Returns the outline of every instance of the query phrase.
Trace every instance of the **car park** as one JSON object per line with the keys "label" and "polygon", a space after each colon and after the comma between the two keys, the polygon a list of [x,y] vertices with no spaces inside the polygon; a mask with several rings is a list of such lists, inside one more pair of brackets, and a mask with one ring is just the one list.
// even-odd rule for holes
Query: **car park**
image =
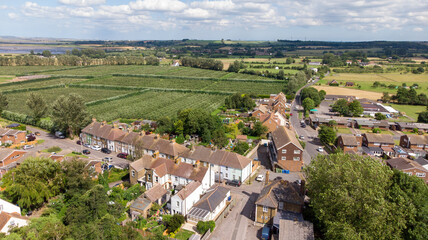
{"label": "car park", "polygon": [[106,154],[110,154],[111,152],[112,151],[107,148],[102,148],[101,151],[102,152]]}
{"label": "car park", "polygon": [[101,149],[101,147],[97,145],[94,145],[90,148],[97,151],[100,151]]}
{"label": "car park", "polygon": [[128,155],[127,153],[120,153],[116,156],[120,158],[126,159]]}
{"label": "car park", "polygon": [[229,185],[239,187],[241,184],[242,183],[238,180],[228,180],[227,183]]}
{"label": "car park", "polygon": [[261,174],[257,176],[256,180],[262,182],[264,179],[264,175]]}
{"label": "car park", "polygon": [[90,151],[88,149],[84,149],[82,152],[82,153],[88,155],[86,154],[90,154]]}

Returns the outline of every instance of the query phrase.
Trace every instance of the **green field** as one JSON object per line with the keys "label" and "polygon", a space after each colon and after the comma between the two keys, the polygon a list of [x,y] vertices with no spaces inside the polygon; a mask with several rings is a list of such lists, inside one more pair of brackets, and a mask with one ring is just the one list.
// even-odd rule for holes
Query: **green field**
{"label": "green field", "polygon": [[138,95],[118,100],[92,106],[89,107],[89,111],[95,115],[97,119],[109,121],[120,118],[124,118],[135,119],[139,118],[148,119],[158,119],[164,116],[173,116],[180,110],[188,108],[201,108],[211,112],[218,108],[224,101],[227,95],[201,94],[189,93],[167,92],[148,91]]}
{"label": "green field", "polygon": [[406,115],[414,119],[415,120],[417,120],[418,116],[419,113],[424,111],[426,110],[426,106],[414,105],[409,105],[391,104],[385,104],[392,107],[398,111],[406,113]]}
{"label": "green field", "polygon": [[[87,108],[96,118],[109,121],[120,118],[133,118],[157,119],[164,116],[174,116],[178,110],[189,108],[200,108],[213,111],[223,104],[226,97],[234,92],[258,94],[266,94],[279,93],[283,88],[286,82],[264,77],[242,74],[183,67],[134,65],[125,65],[121,66],[53,67],[36,66],[28,67],[2,67],[0,71],[9,76],[38,74],[51,75],[51,78],[29,80],[25,81],[0,84],[0,90],[6,94],[9,102],[7,110],[25,114],[31,114],[30,110],[24,104],[31,91],[41,94],[49,104],[54,102],[61,94],[75,93],[81,95],[86,103],[90,103]],[[102,102],[93,103],[98,100]]]}
{"label": "green field", "polygon": [[396,73],[369,74],[348,73],[335,73],[328,76],[319,82],[323,85],[329,81],[336,80],[339,84],[343,85],[347,82],[354,82],[355,86],[351,88],[359,89],[357,85],[360,85],[362,90],[378,92],[387,92],[395,94],[397,90],[386,87],[381,87],[373,88],[372,86],[375,81],[382,83],[388,86],[392,84],[400,87],[403,83],[406,83],[408,87],[415,83],[419,85],[419,88],[415,90],[419,93],[424,93],[428,95],[428,74]]}

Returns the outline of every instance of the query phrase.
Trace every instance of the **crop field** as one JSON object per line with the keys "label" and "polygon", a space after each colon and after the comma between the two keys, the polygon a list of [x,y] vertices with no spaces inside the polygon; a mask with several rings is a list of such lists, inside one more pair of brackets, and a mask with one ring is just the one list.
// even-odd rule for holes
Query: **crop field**
{"label": "crop field", "polygon": [[[419,88],[415,90],[419,93],[424,93],[428,95],[428,74],[396,73],[369,74],[347,73],[341,73],[339,74],[335,74],[328,76],[319,83],[323,84],[327,84],[328,81],[335,80],[340,83],[344,84],[348,81],[354,82],[355,85],[360,85],[362,90],[377,92],[383,92],[396,93],[397,90],[386,87],[381,87],[373,88],[372,86],[375,81],[385,84],[386,86],[393,85],[400,86],[405,82],[409,87],[415,83],[419,85]],[[358,87],[356,86],[352,88],[358,89]]]}
{"label": "crop field", "polygon": [[[77,94],[83,97],[84,101],[87,102],[98,100],[128,93],[128,91],[120,90],[91,89],[71,88],[66,88],[62,87],[60,88],[56,88],[33,91],[35,92],[43,96],[43,97],[48,104],[53,103],[59,96],[64,95],[71,93]],[[18,92],[16,93],[7,93],[6,96],[9,103],[7,109],[11,111],[20,113],[29,114],[32,112],[30,110],[25,104],[26,101],[31,92]]]}
{"label": "crop field", "polygon": [[148,77],[132,77],[112,76],[114,77],[102,78],[85,81],[83,84],[90,84],[122,86],[146,87],[153,88],[182,89],[207,90],[212,91],[239,92],[245,93],[268,94],[281,91],[285,84],[281,81],[275,82],[252,82],[230,81],[226,81],[187,79],[154,78]]}
{"label": "crop field", "polygon": [[0,84],[0,91],[12,90],[14,89],[33,88],[45,87],[48,86],[62,84],[68,84],[80,82],[85,80],[87,79],[73,78],[56,78],[54,79],[45,79],[38,81],[27,81],[17,82],[5,84]]}
{"label": "crop field", "polygon": [[31,91],[41,94],[48,103],[53,103],[61,94],[76,93],[82,96],[87,104],[89,112],[98,119],[111,121],[120,118],[140,118],[156,120],[164,116],[173,116],[180,110],[187,108],[201,108],[211,112],[215,110],[224,103],[224,99],[233,92],[260,94],[266,95],[280,92],[285,85],[284,81],[257,76],[243,74],[183,67],[159,66],[123,65],[119,66],[96,66],[74,67],[63,66],[57,67],[1,67],[0,71],[4,74],[4,82],[17,75],[30,75],[39,74],[52,76],[51,78],[41,79],[32,79],[19,82],[6,82],[0,83],[0,92],[4,92],[9,102],[7,110],[28,115],[32,112],[24,105]]}
{"label": "crop field", "polygon": [[365,98],[369,99],[374,100],[380,99],[382,97],[382,93],[378,93],[367,91],[350,88],[339,87],[327,86],[324,85],[320,86],[316,85],[318,86],[312,86],[318,90],[322,90],[326,91],[326,94],[331,95],[340,95],[355,96],[359,98]]}
{"label": "crop field", "polygon": [[173,116],[180,110],[188,108],[201,108],[211,112],[220,106],[224,101],[227,96],[225,95],[203,94],[187,93],[169,92],[163,92],[149,91],[138,95],[118,100],[92,106],[89,107],[89,110],[97,119],[109,121],[120,118],[124,118],[135,119],[139,118],[148,119],[158,119],[164,116]]}

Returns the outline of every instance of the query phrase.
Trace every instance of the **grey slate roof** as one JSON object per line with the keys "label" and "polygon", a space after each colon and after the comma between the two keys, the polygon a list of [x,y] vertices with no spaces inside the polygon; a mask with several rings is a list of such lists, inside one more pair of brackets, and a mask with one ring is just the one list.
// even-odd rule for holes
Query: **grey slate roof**
{"label": "grey slate roof", "polygon": [[131,208],[143,211],[147,209],[147,208],[151,203],[151,201],[145,198],[141,197],[137,198],[131,205],[130,208]]}
{"label": "grey slate roof", "polygon": [[303,204],[304,199],[300,194],[297,184],[293,183],[283,180],[275,180],[268,185],[262,189],[255,203],[256,205],[260,205],[265,206],[272,208],[277,208],[279,202],[283,202],[295,204]]}
{"label": "grey slate roof", "polygon": [[193,207],[196,208],[202,209],[211,212],[213,212],[217,206],[219,206],[222,201],[226,198],[228,192],[230,192],[230,189],[219,185],[214,185],[214,186],[210,188],[202,198],[196,203],[195,203]]}

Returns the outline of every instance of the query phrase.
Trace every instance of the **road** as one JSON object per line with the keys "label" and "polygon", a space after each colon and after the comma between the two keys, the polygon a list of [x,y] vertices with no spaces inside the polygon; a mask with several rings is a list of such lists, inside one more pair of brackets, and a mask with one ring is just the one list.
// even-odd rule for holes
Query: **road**
{"label": "road", "polygon": [[[291,111],[292,115],[290,118],[290,122],[292,126],[295,130],[298,135],[304,137],[304,141],[306,144],[303,156],[304,161],[305,165],[310,164],[312,158],[319,154],[318,148],[323,146],[317,137],[318,134],[316,130],[308,126],[302,129],[298,113],[296,109],[297,106],[301,107],[301,103],[300,94],[301,90],[314,84],[318,82],[319,79],[317,79],[313,82],[310,82],[297,91],[296,95],[291,107]],[[322,153],[325,154],[325,151]]]}
{"label": "road", "polygon": [[[52,134],[40,129],[29,126],[27,126],[27,130],[33,132],[39,132],[41,136],[37,136],[37,140],[44,139],[42,140],[46,140],[41,144],[36,145],[34,148],[28,150],[28,152],[33,153],[47,149],[51,147],[56,146],[60,147],[63,150],[57,154],[61,155],[70,153],[73,151],[78,152],[82,152],[83,149],[89,149],[81,145],[76,144],[77,139],[73,140],[67,138],[65,139],[61,139],[57,138]],[[107,156],[112,157],[112,165],[123,168],[127,167],[129,165],[130,161],[123,159],[117,157],[115,153],[107,154],[101,152],[90,149],[91,154],[87,155],[90,159],[100,160]]]}

